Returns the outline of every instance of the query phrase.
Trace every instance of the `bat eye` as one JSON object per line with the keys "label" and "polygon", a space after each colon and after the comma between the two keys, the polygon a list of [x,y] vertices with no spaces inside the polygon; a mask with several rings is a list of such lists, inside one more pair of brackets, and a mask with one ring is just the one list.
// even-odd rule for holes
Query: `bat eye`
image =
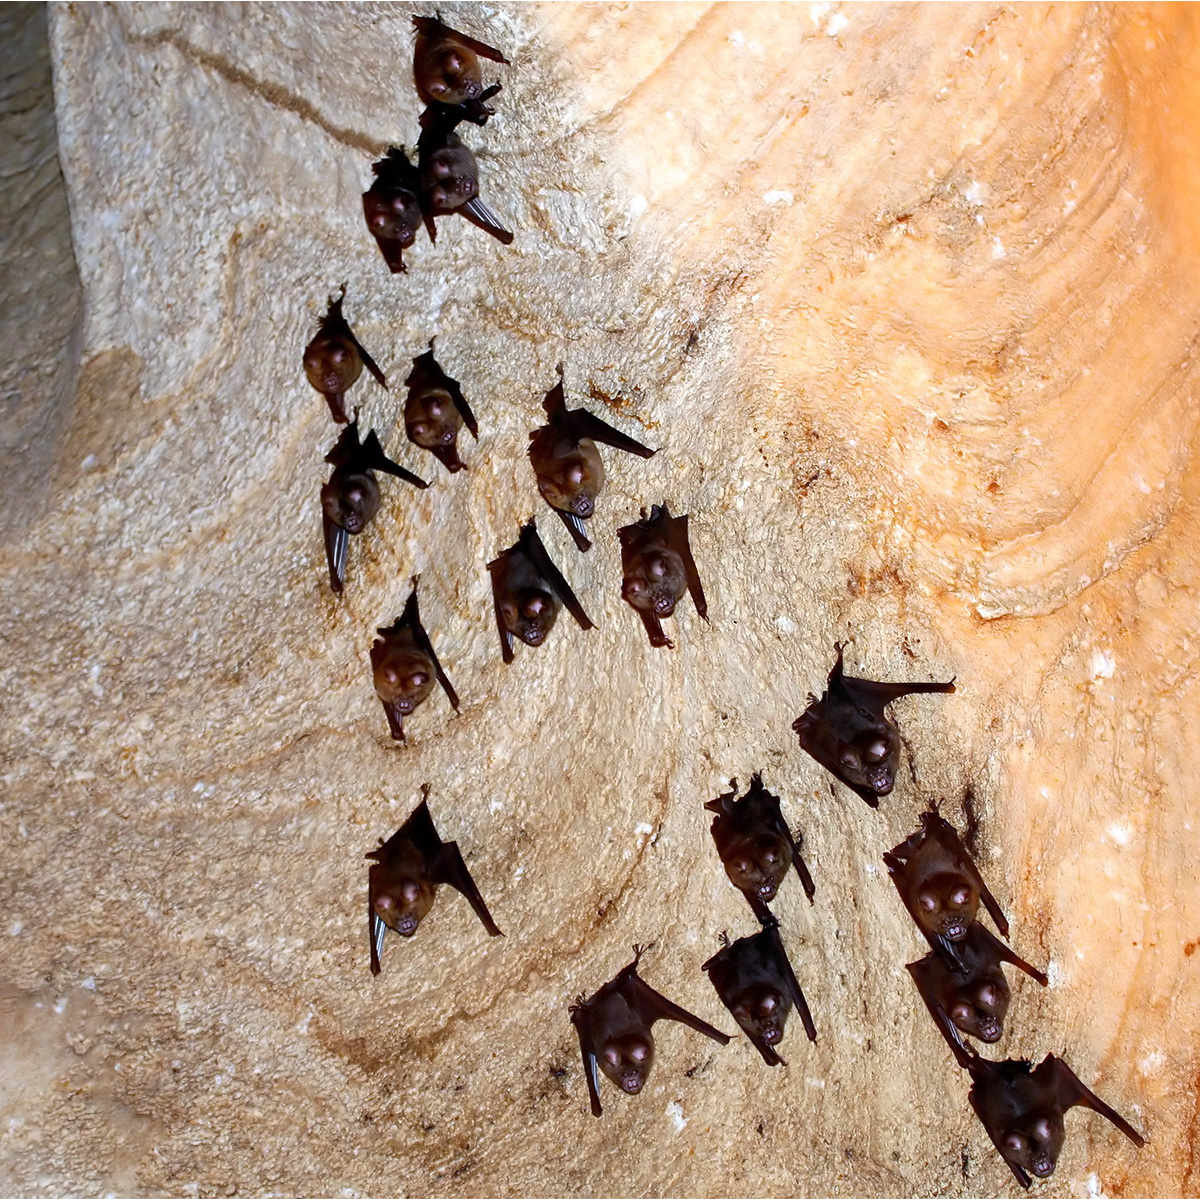
{"label": "bat eye", "polygon": [[386,667],[383,673],[387,682],[393,686],[398,686],[401,678],[399,673],[395,667]]}
{"label": "bat eye", "polygon": [[936,895],[928,891],[924,891],[919,894],[918,899],[921,907],[930,912],[936,911],[939,907],[939,903]]}
{"label": "bat eye", "polygon": [[643,1043],[639,1042],[633,1044],[630,1048],[628,1057],[635,1063],[643,1063],[649,1056],[649,1047]]}
{"label": "bat eye", "polygon": [[1004,1146],[1010,1151],[1017,1154],[1022,1153],[1027,1149],[1027,1141],[1022,1135],[1015,1133],[1009,1133],[1004,1138]]}
{"label": "bat eye", "polygon": [[618,1049],[613,1046],[607,1046],[604,1051],[604,1057],[607,1062],[614,1067],[620,1066],[621,1057]]}
{"label": "bat eye", "polygon": [[372,228],[381,229],[385,227],[387,223],[387,215],[381,212],[376,212],[371,215],[369,222]]}
{"label": "bat eye", "polygon": [[843,767],[857,770],[861,768],[862,764],[860,757],[853,749],[847,747],[842,749],[839,755],[839,761]]}
{"label": "bat eye", "polygon": [[625,581],[624,586],[625,593],[630,596],[640,596],[646,588],[640,579],[630,579]]}
{"label": "bat eye", "polygon": [[426,405],[427,410],[430,415],[434,417],[440,417],[443,412],[443,406],[441,401],[437,400],[429,400]]}
{"label": "bat eye", "polygon": [[424,686],[428,681],[428,676],[422,672],[416,672],[409,678],[408,683],[411,689],[418,689]]}
{"label": "bat eye", "polygon": [[463,70],[463,60],[456,51],[450,50],[443,56],[443,66],[447,74],[452,75],[457,75]]}
{"label": "bat eye", "polygon": [[951,902],[957,906],[964,906],[969,902],[971,895],[970,889],[965,886],[958,886],[951,891],[950,896]]}
{"label": "bat eye", "polygon": [[546,607],[545,598],[540,596],[535,596],[528,599],[523,606],[523,614],[529,618],[534,618],[540,616],[544,611]]}
{"label": "bat eye", "polygon": [[331,361],[338,363],[344,362],[348,357],[348,352],[344,347],[339,345],[331,348],[329,354]]}
{"label": "bat eye", "polygon": [[436,79],[428,85],[428,91],[435,96],[443,95],[448,90],[446,85],[441,79]]}
{"label": "bat eye", "polygon": [[417,422],[408,427],[409,435],[418,438],[423,437],[429,432],[429,428],[424,422]]}
{"label": "bat eye", "polygon": [[1051,1137],[1051,1129],[1050,1122],[1044,1117],[1036,1121],[1033,1127],[1033,1133],[1037,1140],[1044,1143],[1049,1142]]}
{"label": "bat eye", "polygon": [[647,563],[648,573],[653,579],[661,579],[667,574],[667,563],[663,557],[656,555],[649,558]]}
{"label": "bat eye", "polygon": [[390,201],[390,206],[394,212],[398,214],[403,213],[407,205],[406,199],[402,194],[397,194],[392,197]]}
{"label": "bat eye", "polygon": [[971,1019],[973,1012],[970,1006],[965,1003],[959,1003],[952,1006],[950,1013],[951,1018],[956,1024],[960,1024]]}
{"label": "bat eye", "polygon": [[582,465],[576,464],[567,469],[566,477],[569,482],[576,485],[582,483],[584,476]]}
{"label": "bat eye", "polygon": [[732,860],[731,865],[734,871],[742,876],[750,873],[752,869],[752,865],[749,859],[742,857],[737,857]]}
{"label": "bat eye", "polygon": [[885,742],[881,740],[877,740],[867,747],[865,751],[865,757],[867,761],[875,763],[883,761],[887,756],[887,746]]}
{"label": "bat eye", "polygon": [[773,1015],[779,1006],[777,994],[772,993],[768,993],[761,997],[759,1004],[759,1008],[762,1013],[767,1016]]}
{"label": "bat eye", "polygon": [[995,987],[989,984],[985,984],[979,989],[977,994],[978,1002],[983,1006],[987,1008],[992,1008],[996,1004],[997,996],[997,991]]}
{"label": "bat eye", "polygon": [[376,897],[374,904],[377,911],[385,912],[391,909],[396,905],[391,895],[384,894]]}
{"label": "bat eye", "polygon": [[420,892],[419,886],[414,881],[406,881],[402,886],[401,891],[401,895],[404,901],[409,904],[413,903],[419,898]]}

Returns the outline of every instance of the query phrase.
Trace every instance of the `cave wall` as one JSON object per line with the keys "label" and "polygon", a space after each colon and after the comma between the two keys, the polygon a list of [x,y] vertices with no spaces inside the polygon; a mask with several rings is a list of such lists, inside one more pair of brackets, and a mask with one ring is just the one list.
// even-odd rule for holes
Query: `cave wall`
{"label": "cave wall", "polygon": [[[966,1104],[967,1089],[902,968],[923,951],[880,861],[930,804],[967,829],[1024,957],[1049,967],[1050,988],[1019,980],[1001,1058],[1058,1053],[1150,1139],[1143,1151],[1080,1110],[1048,1194],[1195,1194],[1197,896],[1189,747],[1196,743],[1196,520],[1197,24],[1188,9],[1078,6],[452,5],[441,16],[507,51],[495,119],[463,136],[479,153],[486,199],[518,234],[509,249],[450,219],[390,277],[361,223],[371,158],[418,135],[408,6],[61,5],[48,10],[60,155],[84,300],[81,349],[51,354],[73,386],[38,385],[45,460],[28,483],[29,449],[5,440],[4,510],[38,501],[0,545],[4,793],[0,850],[9,930],[0,1001],[20,1040],[0,1079],[0,1180],[8,1190],[202,1194],[1010,1194],[1014,1183]],[[818,890],[811,909],[792,878],[774,905],[820,1030],[815,1047],[790,1028],[782,1067],[770,1072],[743,1038],[722,1049],[677,1026],[663,1029],[649,1087],[591,1118],[566,1004],[609,979],[642,941],[648,982],[730,1031],[699,963],[754,922],[718,866],[702,803],[758,769],[801,831]],[[347,595],[333,598],[324,576],[318,491],[334,426],[300,370],[300,351],[343,280],[349,318],[393,385],[358,384],[352,398],[398,460],[434,481],[426,492],[385,485],[385,510],[351,548]],[[852,671],[882,679],[958,677],[956,694],[899,701],[907,764],[895,792],[873,813],[802,753],[790,728],[846,638]],[[367,972],[364,853],[403,821],[428,781],[434,820],[459,842],[506,938],[488,939],[462,900],[445,894],[412,943],[390,938],[378,980]],[[590,553],[580,556],[537,496],[524,447],[562,360],[568,393],[662,450],[648,461],[612,454]],[[616,529],[662,498],[689,515],[711,620],[681,604],[670,651],[652,649],[621,595]],[[484,566],[531,515],[599,628],[586,634],[563,620],[545,646],[500,663]],[[374,629],[395,617],[417,572],[426,624],[464,703],[457,716],[435,695],[391,743],[366,665]],[[463,385],[481,425],[452,478],[403,440],[399,381],[435,334],[439,359]],[[15,337],[47,355],[40,321],[11,307]],[[70,303],[68,271],[42,291]]]}

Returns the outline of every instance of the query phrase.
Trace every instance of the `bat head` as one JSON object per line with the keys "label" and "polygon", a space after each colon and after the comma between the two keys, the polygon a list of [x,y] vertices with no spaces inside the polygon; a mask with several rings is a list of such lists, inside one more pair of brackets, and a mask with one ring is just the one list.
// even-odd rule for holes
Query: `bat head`
{"label": "bat head", "polygon": [[[406,872],[383,880],[377,876],[372,882],[372,911],[387,926],[404,937],[410,937],[415,934],[421,921],[427,914],[432,906],[436,893],[435,886],[411,873]],[[382,876],[384,867],[377,865],[371,869],[372,876],[378,871]]]}
{"label": "bat head", "polygon": [[422,157],[419,170],[422,191],[432,212],[445,213],[454,211],[478,195],[478,167],[472,152],[453,135],[449,135],[448,144]]}
{"label": "bat head", "polygon": [[538,443],[531,444],[531,457],[536,456],[534,463],[539,491],[545,500],[553,507],[586,520],[594,515],[595,501],[605,484],[605,470],[598,450],[590,439],[581,439],[575,447],[563,454],[542,457]]}
{"label": "bat head", "polygon": [[643,1087],[653,1062],[654,1044],[652,1034],[647,1030],[615,1037],[605,1042],[597,1059],[600,1066],[609,1079],[628,1094],[637,1094]]}
{"label": "bat head", "polygon": [[337,470],[321,490],[322,508],[332,521],[353,535],[360,533],[377,512],[380,505],[380,494],[377,480],[369,473],[343,474]]}
{"label": "bat head", "polygon": [[757,1039],[770,1046],[775,1046],[782,1040],[786,1019],[791,1007],[790,998],[772,986],[764,984],[757,987],[748,989],[737,996],[729,1008],[739,1025],[753,1038]]}
{"label": "bat head", "polygon": [[732,883],[741,891],[755,895],[766,903],[773,899],[791,863],[791,850],[781,839],[768,832],[739,838],[721,852],[726,872]]}
{"label": "bat head", "polygon": [[370,652],[376,693],[384,703],[393,705],[401,716],[407,716],[428,697],[434,686],[435,678],[433,664],[425,653],[413,646],[410,638],[405,638],[406,630],[398,635],[377,639]]}
{"label": "bat head", "polygon": [[1033,1111],[1022,1115],[1004,1128],[1000,1140],[1003,1155],[1006,1160],[1022,1168],[1034,1177],[1045,1178],[1053,1174],[1065,1139],[1065,1129],[1061,1113]]}
{"label": "bat head", "polygon": [[898,760],[897,738],[886,730],[869,730],[848,742],[840,742],[837,751],[838,768],[844,779],[855,785],[864,787],[880,796],[888,795],[893,790],[895,772]]}
{"label": "bat head", "polygon": [[967,878],[957,872],[943,872],[918,881],[913,893],[913,906],[922,927],[931,934],[955,943],[963,940],[975,919],[978,902],[978,894]]}
{"label": "bat head", "polygon": [[414,79],[421,99],[454,105],[479,98],[482,89],[482,74],[480,60],[470,48],[457,41],[448,38],[440,40],[419,34],[414,56]]}
{"label": "bat head", "polygon": [[541,645],[555,624],[559,606],[557,600],[551,593],[538,589],[527,589],[518,594],[515,600],[507,598],[501,602],[501,612],[506,628],[523,642],[534,647]]}
{"label": "bat head", "polygon": [[653,613],[659,617],[670,617],[677,602],[687,589],[687,578],[683,562],[679,555],[665,546],[653,545],[631,558],[627,564],[622,584],[622,597],[636,609]]}
{"label": "bat head", "polygon": [[990,975],[974,980],[955,990],[949,999],[947,1014],[959,1030],[986,1043],[994,1043],[1002,1036],[1004,1019],[1008,1010],[1010,999],[1010,991],[1001,971],[994,976]]}
{"label": "bat head", "polygon": [[379,241],[397,242],[405,250],[415,243],[416,232],[422,221],[420,202],[416,194],[406,188],[381,186],[378,182],[363,195],[364,215],[369,232]]}
{"label": "bat head", "polygon": [[363,368],[362,360],[355,345],[345,338],[321,332],[317,334],[306,347],[303,357],[305,373],[311,385],[323,395],[339,395],[347,391],[360,376]]}
{"label": "bat head", "polygon": [[405,407],[405,421],[406,433],[410,441],[426,450],[437,451],[455,444],[462,419],[448,391],[440,387],[431,387],[422,391],[414,390],[409,393]]}

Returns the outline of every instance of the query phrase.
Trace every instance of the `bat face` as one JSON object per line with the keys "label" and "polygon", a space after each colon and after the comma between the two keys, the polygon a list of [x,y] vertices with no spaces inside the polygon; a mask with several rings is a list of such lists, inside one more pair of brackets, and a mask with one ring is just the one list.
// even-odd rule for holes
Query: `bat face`
{"label": "bat face", "polygon": [[879,728],[866,730],[851,741],[839,743],[837,751],[838,763],[845,777],[880,796],[888,795],[893,789],[899,758],[899,740],[896,733],[881,722]]}
{"label": "bat face", "polygon": [[448,134],[444,146],[422,157],[420,168],[421,189],[434,213],[450,213],[478,195],[478,166],[473,154],[455,134]]}
{"label": "bat face", "polygon": [[720,850],[728,878],[741,891],[754,894],[766,903],[773,899],[792,862],[791,848],[782,839],[764,832],[756,835],[739,837]]}
{"label": "bat face", "polygon": [[1061,1113],[1054,1112],[1033,1112],[1020,1117],[1004,1129],[1000,1138],[1001,1151],[1007,1162],[1023,1169],[1036,1178],[1045,1178],[1053,1174],[1065,1140],[1065,1128]]}
{"label": "bat face", "polygon": [[370,651],[375,689],[383,704],[393,706],[401,716],[410,715],[431,693],[435,680],[434,666],[426,654],[415,646],[406,629],[375,641]]}
{"label": "bat face", "polygon": [[416,232],[423,220],[418,196],[406,189],[386,186],[377,183],[363,195],[364,215],[369,231],[377,240],[395,242],[406,250],[415,243]]}
{"label": "bat face", "polygon": [[779,1045],[783,1036],[786,1019],[791,1007],[790,999],[779,990],[769,985],[761,985],[749,989],[734,998],[730,1010],[741,1028],[752,1038],[771,1046]]}
{"label": "bat face", "polygon": [[358,534],[376,514],[380,505],[380,491],[377,481],[368,473],[359,473],[343,475],[335,471],[329,482],[322,486],[321,497],[323,510],[333,522],[351,534]]}
{"label": "bat face", "polygon": [[402,862],[386,868],[381,864],[374,865],[369,872],[373,912],[386,926],[405,937],[414,936],[420,923],[432,907],[436,894],[436,886],[421,876],[419,870],[405,869],[419,864],[406,864]]}
{"label": "bat face", "polygon": [[407,437],[415,444],[430,451],[438,451],[456,444],[459,429],[463,422],[450,394],[444,388],[432,387],[427,390],[410,392],[405,405],[405,421]]}
{"label": "bat face", "polygon": [[536,475],[539,492],[552,507],[587,520],[594,516],[595,502],[605,483],[605,470],[597,447],[591,439],[584,438],[575,443],[564,444],[547,426],[535,434],[531,441],[529,455]]}
{"label": "bat face", "polygon": [[1001,972],[997,972],[995,977],[979,979],[952,991],[948,997],[947,1014],[959,1030],[986,1043],[994,1043],[1002,1037],[1004,1021],[1010,1002],[1010,990]]}
{"label": "bat face", "polygon": [[506,628],[515,636],[528,645],[536,647],[543,643],[556,622],[559,608],[558,600],[552,593],[538,589],[530,589],[502,598],[499,607]]}
{"label": "bat face", "polygon": [[414,75],[419,94],[424,99],[452,105],[479,98],[482,89],[482,73],[480,61],[473,51],[453,38],[438,38],[419,34],[414,57]]}
{"label": "bat face", "polygon": [[622,597],[636,609],[652,613],[660,617],[672,616],[676,604],[687,589],[687,576],[682,558],[672,548],[649,539],[644,546],[630,556],[626,564],[622,585]]}
{"label": "bat face", "polygon": [[839,703],[829,694],[813,702],[794,724],[803,748],[828,767],[827,759],[833,763],[835,772],[844,782],[880,796],[888,795],[892,791],[899,762],[899,732],[884,718],[876,718],[850,704]]}
{"label": "bat face", "polygon": [[603,1044],[597,1061],[606,1076],[627,1094],[637,1094],[643,1088],[653,1063],[654,1043],[652,1035],[648,1029],[643,1032],[632,1033],[612,1038]]}
{"label": "bat face", "polygon": [[357,380],[362,373],[363,365],[356,346],[345,338],[320,332],[310,342],[304,352],[303,360],[306,375],[311,385],[319,392],[327,396],[339,396],[347,391]]}
{"label": "bat face", "polygon": [[923,929],[929,934],[954,942],[963,941],[969,928],[974,922],[978,905],[978,894],[967,878],[954,872],[947,872],[914,881],[912,893],[913,909]]}

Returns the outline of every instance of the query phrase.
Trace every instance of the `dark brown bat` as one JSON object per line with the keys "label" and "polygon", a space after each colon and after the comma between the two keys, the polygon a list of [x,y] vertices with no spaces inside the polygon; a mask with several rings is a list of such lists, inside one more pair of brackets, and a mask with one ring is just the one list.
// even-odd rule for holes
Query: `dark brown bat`
{"label": "dark brown bat", "polygon": [[346,289],[344,284],[337,296],[330,296],[327,311],[321,320],[316,334],[306,347],[303,356],[305,372],[310,384],[326,398],[334,422],[345,423],[350,420],[344,408],[344,395],[360,376],[364,364],[384,390],[388,388],[384,374],[357,339],[341,311]]}
{"label": "dark brown bat", "polygon": [[458,697],[442,668],[419,616],[417,593],[418,577],[413,577],[411,592],[401,615],[391,626],[376,630],[381,636],[373,643],[370,652],[375,688],[387,716],[392,738],[405,741],[402,720],[429,696],[435,681],[443,688],[453,708],[457,711],[459,707]]}
{"label": "dark brown bat", "polygon": [[878,798],[892,792],[899,762],[900,740],[898,729],[885,712],[886,706],[897,698],[914,693],[954,693],[954,679],[947,683],[925,682],[883,683],[843,675],[843,645],[838,643],[836,661],[829,677],[826,693],[818,700],[810,695],[810,706],[793,724],[803,749],[871,806],[878,807]]}
{"label": "dark brown bat", "polygon": [[665,503],[653,506],[648,519],[643,508],[641,520],[617,530],[622,552],[622,597],[638,612],[653,647],[674,647],[661,628],[660,617],[670,617],[685,590],[689,592],[699,616],[707,621],[707,604],[691,550],[688,532],[688,515],[672,517]]}
{"label": "dark brown bat", "polygon": [[331,588],[336,593],[341,593],[344,587],[346,559],[349,537],[360,533],[376,514],[380,505],[380,489],[374,471],[382,471],[424,489],[427,483],[386,457],[374,429],[369,432],[364,443],[359,442],[357,418],[349,424],[324,460],[335,467],[328,481],[321,488],[324,538]]}
{"label": "dark brown bat", "polygon": [[1007,961],[1045,986],[1048,978],[1018,956],[978,921],[968,927],[966,937],[954,947],[955,956],[963,968],[961,972],[949,968],[940,956],[932,951],[919,961],[906,965],[930,1013],[962,1068],[967,1068],[969,1055],[959,1034],[967,1034],[986,1043],[995,1043],[1002,1035],[1011,995],[1001,964]]}
{"label": "dark brown bat", "polygon": [[391,273],[406,272],[402,252],[412,247],[423,219],[419,174],[402,146],[392,146],[385,157],[372,164],[375,181],[362,196],[365,220],[369,231],[375,239]]}
{"label": "dark brown bat", "polygon": [[721,935],[722,949],[702,965],[717,993],[768,1066],[787,1065],[775,1048],[782,1040],[787,1018],[793,1006],[799,1014],[810,1042],[817,1041],[816,1029],[808,1005],[785,952],[777,922],[772,917],[761,931],[730,944],[725,933]]}
{"label": "dark brown bat", "polygon": [[543,404],[549,423],[530,433],[529,456],[541,495],[559,515],[580,550],[585,552],[592,546],[584,531],[583,521],[592,518],[596,499],[605,484],[605,471],[596,443],[602,443],[643,458],[652,457],[656,452],[615,429],[587,410],[566,408],[563,384],[563,366],[557,365],[559,381],[544,397]]}
{"label": "dark brown bat", "polygon": [[1114,1110],[1094,1095],[1062,1060],[1049,1054],[1035,1070],[1024,1059],[993,1062],[972,1054],[968,1067],[973,1083],[968,1099],[992,1141],[1022,1187],[1029,1189],[1032,1177],[1045,1178],[1053,1174],[1065,1140],[1064,1112],[1072,1107],[1084,1105],[1107,1119],[1139,1148],[1145,1145],[1145,1139]]}
{"label": "dark brown bat", "polygon": [[921,815],[921,828],[883,856],[891,878],[912,918],[933,949],[951,970],[964,974],[966,968],[957,948],[976,919],[978,905],[981,900],[1002,935],[1007,939],[1009,931],[1008,922],[954,828],[935,812],[927,811]]}
{"label": "dark brown bat", "polygon": [[456,134],[455,127],[467,116],[463,109],[440,106],[427,107],[421,118],[422,131],[418,143],[418,172],[423,220],[431,241],[436,242],[436,217],[459,214],[507,246],[513,241],[513,235],[479,196],[479,170],[475,157]]}
{"label": "dark brown bat", "polygon": [[393,836],[364,857],[375,861],[369,870],[368,912],[371,972],[378,975],[385,932],[389,928],[406,938],[412,936],[433,905],[439,885],[448,884],[464,895],[491,936],[503,936],[494,922],[466,865],[456,842],[443,842],[438,834],[428,810],[428,785],[424,785],[422,802]]}
{"label": "dark brown bat", "polygon": [[[509,62],[498,50],[446,26],[438,19],[414,15],[412,19],[416,34],[414,53],[414,78],[419,97],[426,104],[457,105],[485,98],[482,83],[481,57],[503,65]],[[499,90],[498,85],[489,95]]]}
{"label": "dark brown bat", "polygon": [[535,522],[531,519],[520,531],[518,542],[487,564],[491,579],[496,619],[504,663],[513,661],[513,636],[535,648],[542,644],[555,623],[560,605],[565,606],[583,630],[594,628],[571,588],[550,558],[536,530]]}
{"label": "dark brown bat", "polygon": [[464,423],[477,441],[479,427],[457,381],[447,376],[435,359],[432,338],[429,351],[413,359],[413,367],[405,381],[408,392],[405,408],[405,425],[408,439],[416,445],[431,452],[452,474],[465,467],[458,455],[457,440],[459,429]]}
{"label": "dark brown bat", "polygon": [[705,808],[718,814],[712,823],[710,831],[730,881],[746,897],[759,921],[765,924],[775,921],[767,905],[775,896],[790,867],[794,866],[811,904],[815,893],[815,885],[800,852],[801,840],[794,839],[782,815],[779,798],[764,787],[759,774],[755,773],[744,796],[737,800],[737,779],[732,779],[729,791],[706,803]]}
{"label": "dark brown bat", "polygon": [[638,964],[647,947],[635,945],[633,961],[588,999],[579,998],[568,1010],[578,1035],[593,1116],[602,1115],[596,1065],[624,1092],[636,1095],[643,1087],[653,1063],[655,1046],[651,1028],[659,1018],[677,1021],[725,1045],[731,1038],[664,997],[643,981],[636,972]]}

